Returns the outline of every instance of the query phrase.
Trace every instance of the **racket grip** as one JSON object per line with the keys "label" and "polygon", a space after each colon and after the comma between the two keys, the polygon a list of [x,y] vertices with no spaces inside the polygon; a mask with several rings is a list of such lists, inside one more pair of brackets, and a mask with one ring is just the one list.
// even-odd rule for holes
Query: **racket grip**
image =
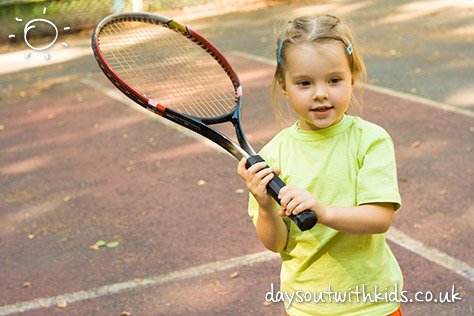
{"label": "racket grip", "polygon": [[[309,210],[305,210],[297,215],[290,215],[289,218],[299,227],[301,231],[305,231],[311,229],[316,225],[317,221],[317,217],[315,213]],[[268,193],[280,204],[280,199],[278,198],[279,192],[286,185],[274,172],[274,178],[268,183],[267,188]],[[264,159],[257,155],[253,155],[248,158],[246,164],[247,169],[253,165],[259,162],[264,162]],[[268,169],[268,166],[264,167]]]}

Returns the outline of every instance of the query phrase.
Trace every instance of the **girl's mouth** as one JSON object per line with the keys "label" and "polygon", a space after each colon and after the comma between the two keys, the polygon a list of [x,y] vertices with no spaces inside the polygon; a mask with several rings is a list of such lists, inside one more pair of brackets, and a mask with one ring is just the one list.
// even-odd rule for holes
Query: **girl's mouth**
{"label": "girl's mouth", "polygon": [[332,108],[333,110],[333,106],[322,106],[313,109],[310,111],[314,112],[319,115],[324,115],[328,113]]}

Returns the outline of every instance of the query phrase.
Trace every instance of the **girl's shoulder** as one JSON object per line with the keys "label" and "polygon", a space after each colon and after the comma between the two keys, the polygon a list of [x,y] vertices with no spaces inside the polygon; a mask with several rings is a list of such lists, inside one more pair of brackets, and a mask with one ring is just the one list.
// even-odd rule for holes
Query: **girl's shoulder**
{"label": "girl's shoulder", "polygon": [[351,133],[355,134],[363,139],[370,141],[370,140],[385,139],[392,141],[391,137],[387,131],[381,126],[377,124],[363,119],[359,117],[354,116],[350,116],[351,120],[352,118]]}
{"label": "girl's shoulder", "polygon": [[374,155],[384,160],[389,156],[393,156],[394,152],[394,143],[388,132],[381,126],[375,123],[367,121],[359,117],[354,117],[350,137],[349,146],[358,158],[359,163],[364,162],[364,157],[368,154]]}

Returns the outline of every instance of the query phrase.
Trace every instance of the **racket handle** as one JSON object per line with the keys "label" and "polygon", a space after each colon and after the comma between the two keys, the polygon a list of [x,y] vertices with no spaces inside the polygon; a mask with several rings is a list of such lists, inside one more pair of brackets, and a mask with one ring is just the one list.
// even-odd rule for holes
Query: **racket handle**
{"label": "racket handle", "polygon": [[[297,215],[290,215],[289,218],[299,227],[301,231],[305,231],[311,229],[316,225],[317,221],[317,217],[315,213],[309,210],[305,210]],[[280,199],[278,198],[279,192],[286,185],[274,172],[274,178],[268,183],[267,188],[268,193],[280,204]],[[264,159],[257,155],[253,155],[255,156],[251,156],[247,159],[246,166],[247,169],[253,165],[259,162],[264,162]],[[268,169],[268,166],[264,167]]]}

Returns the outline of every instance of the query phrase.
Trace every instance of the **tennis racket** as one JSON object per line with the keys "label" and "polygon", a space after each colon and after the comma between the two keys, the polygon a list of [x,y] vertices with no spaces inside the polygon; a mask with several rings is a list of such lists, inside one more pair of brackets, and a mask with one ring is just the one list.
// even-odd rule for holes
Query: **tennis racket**
{"label": "tennis racket", "polygon": [[[165,17],[147,13],[130,12],[110,15],[98,23],[92,35],[92,48],[99,66],[110,81],[122,92],[139,105],[161,116],[202,135],[222,147],[237,159],[247,158],[247,167],[264,160],[256,154],[244,135],[241,124],[241,108],[242,88],[239,78],[230,64],[218,49],[202,36],[184,25]],[[301,230],[307,230],[313,227],[317,221],[316,215],[308,210],[296,215],[289,216]],[[232,122],[240,146],[222,133],[211,127],[211,124]],[[276,176],[267,186],[267,190],[279,204],[278,193],[285,183]]]}

